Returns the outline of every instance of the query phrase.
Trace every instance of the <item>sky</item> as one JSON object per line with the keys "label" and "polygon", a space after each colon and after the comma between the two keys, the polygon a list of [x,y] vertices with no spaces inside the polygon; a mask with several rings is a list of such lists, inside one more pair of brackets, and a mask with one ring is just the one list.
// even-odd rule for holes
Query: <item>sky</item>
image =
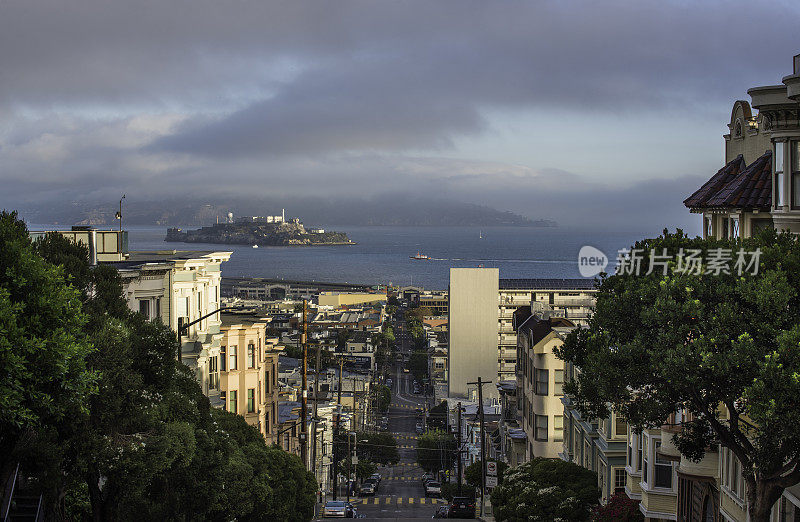
{"label": "sky", "polygon": [[351,1],[157,0],[136,2],[0,0],[0,207],[46,206],[71,201],[115,201],[125,192],[127,204],[183,195],[205,198],[268,195],[376,198],[388,194],[435,197],[485,205],[571,226],[682,228],[699,233],[699,217],[690,215],[680,202],[723,165],[723,139],[733,103],[754,86],[775,84],[791,72],[792,56],[799,53],[800,3],[777,1],[534,1]]}

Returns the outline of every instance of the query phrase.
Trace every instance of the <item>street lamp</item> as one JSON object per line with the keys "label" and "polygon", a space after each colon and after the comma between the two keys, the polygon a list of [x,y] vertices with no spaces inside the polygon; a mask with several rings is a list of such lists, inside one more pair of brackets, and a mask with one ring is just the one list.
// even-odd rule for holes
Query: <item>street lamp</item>
{"label": "street lamp", "polygon": [[126,197],[123,193],[123,195],[119,201],[119,211],[117,212],[115,217],[119,220],[119,231],[121,232],[123,227],[122,204],[122,200]]}

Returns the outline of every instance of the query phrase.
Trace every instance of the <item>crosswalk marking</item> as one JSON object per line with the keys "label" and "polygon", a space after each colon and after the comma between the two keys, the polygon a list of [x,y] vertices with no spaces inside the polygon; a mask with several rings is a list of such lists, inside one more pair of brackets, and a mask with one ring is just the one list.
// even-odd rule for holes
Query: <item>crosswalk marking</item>
{"label": "crosswalk marking", "polygon": [[402,504],[402,501],[403,499],[399,497],[397,499],[397,504],[400,505]]}
{"label": "crosswalk marking", "polygon": [[409,504],[413,504],[414,502],[414,498],[409,498],[408,501]]}

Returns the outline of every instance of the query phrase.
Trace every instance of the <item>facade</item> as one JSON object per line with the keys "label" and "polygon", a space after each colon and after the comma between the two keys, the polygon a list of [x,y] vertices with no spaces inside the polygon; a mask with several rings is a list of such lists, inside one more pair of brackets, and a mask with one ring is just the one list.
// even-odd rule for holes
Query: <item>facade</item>
{"label": "facade", "polygon": [[556,458],[563,447],[564,433],[564,409],[562,404],[564,377],[564,362],[556,357],[553,350],[561,346],[564,338],[576,325],[564,318],[534,315],[530,315],[517,329],[517,402],[521,412],[521,426],[527,437],[526,460],[530,460],[535,457]]}
{"label": "facade", "polygon": [[318,302],[319,306],[327,306],[338,307],[348,305],[357,305],[371,303],[386,302],[388,299],[386,293],[353,293],[331,292],[321,292],[318,296]]}
{"label": "facade", "polygon": [[218,311],[221,307],[220,296],[221,264],[229,259],[231,252],[213,251],[154,251],[150,252],[131,252],[126,260],[112,263],[120,273],[123,285],[123,295],[131,309],[142,313],[150,319],[158,319],[177,332],[182,325],[191,324],[181,335],[181,360],[193,370],[203,390],[214,406],[221,406],[219,391],[211,386],[210,375],[215,371],[211,366],[212,359],[219,358],[221,318]]}
{"label": "facade", "polygon": [[278,419],[278,388],[277,384],[279,351],[275,340],[266,339],[266,322],[250,317],[241,317],[234,314],[225,314],[222,318],[220,355],[218,359],[212,359],[211,364],[215,371],[210,376],[211,385],[218,386],[223,409],[243,416],[249,424],[257,427],[268,443],[276,442]]}
{"label": "facade", "polygon": [[740,100],[734,103],[729,124],[729,133],[725,135],[725,166],[683,202],[691,211],[703,215],[703,237],[728,238],[749,237],[764,226],[800,234],[800,55],[794,57],[793,74],[783,78],[782,84],[748,89],[751,102]]}
{"label": "facade", "polygon": [[[449,397],[467,397],[470,392],[467,383],[476,381],[479,376],[486,381],[496,381],[498,375],[497,350],[498,320],[497,321],[499,268],[450,268],[449,315],[448,385]],[[496,389],[488,387],[484,389],[487,397],[497,397]],[[475,394],[476,390],[473,385],[471,392]]]}
{"label": "facade", "polygon": [[448,301],[448,296],[446,292],[440,292],[438,293],[427,293],[419,295],[418,302],[420,307],[426,307],[432,310],[434,316],[447,316],[449,312]]}
{"label": "facade", "polygon": [[[466,271],[458,280],[453,278],[454,270],[493,270],[497,275],[497,289],[495,298],[495,324],[492,328],[488,324],[481,326],[484,330],[494,329],[497,372],[495,379],[499,381],[516,381],[517,347],[517,337],[513,322],[514,312],[522,307],[533,307],[538,311],[548,310],[551,315],[563,317],[576,325],[586,325],[595,301],[596,290],[594,280],[590,279],[499,279],[499,272],[495,269],[482,269],[451,269],[449,322],[448,327],[453,345],[457,337],[470,337],[477,326],[474,323],[476,310],[467,308],[454,309],[454,292],[459,296],[469,295],[472,282]],[[489,333],[485,333],[486,339],[481,340],[482,351],[485,351]],[[460,377],[451,373],[451,383]],[[488,296],[481,294],[480,299],[488,299]],[[474,277],[484,272],[472,272]],[[481,313],[489,314],[487,304],[486,311]],[[456,332],[460,327],[466,330]],[[488,356],[484,362],[488,365]]]}

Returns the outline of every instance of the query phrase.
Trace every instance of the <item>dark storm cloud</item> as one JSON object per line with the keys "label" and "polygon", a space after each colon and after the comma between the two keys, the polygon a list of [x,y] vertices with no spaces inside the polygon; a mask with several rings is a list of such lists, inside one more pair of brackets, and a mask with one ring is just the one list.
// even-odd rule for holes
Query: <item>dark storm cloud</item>
{"label": "dark storm cloud", "polygon": [[[622,218],[659,208],[673,216],[681,215],[679,179],[645,183],[631,178],[627,189],[600,183],[607,170],[571,174],[543,169],[562,166],[532,156],[525,166],[433,156],[469,156],[470,150],[459,150],[459,139],[484,140],[490,145],[504,114],[523,115],[545,130],[561,115],[584,120],[611,134],[647,113],[685,120],[687,134],[710,121],[722,132],[731,103],[754,85],[774,83],[788,73],[797,42],[798,6],[789,2],[755,1],[697,2],[631,1],[487,2],[482,0],[378,2],[374,1],[289,1],[277,2],[194,0],[137,2],[0,0],[0,205],[57,199],[106,198],[123,191],[150,198],[188,193],[242,195],[261,190],[341,196],[354,192],[368,196],[400,190],[433,193],[564,221]],[[686,157],[686,173],[702,178],[720,160],[717,148],[703,157]],[[645,129],[653,135],[653,157],[662,154],[660,128]],[[646,204],[655,187],[662,205]],[[619,156],[626,155],[626,143],[619,143]]]}

